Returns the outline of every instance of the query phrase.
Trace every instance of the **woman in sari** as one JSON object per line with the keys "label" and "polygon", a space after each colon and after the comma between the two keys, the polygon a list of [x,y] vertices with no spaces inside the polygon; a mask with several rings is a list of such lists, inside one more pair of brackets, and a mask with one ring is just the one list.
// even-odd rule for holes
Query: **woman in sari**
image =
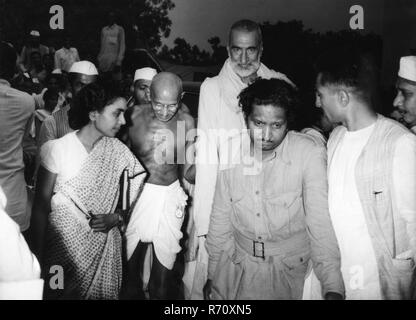
{"label": "woman in sari", "polygon": [[[94,83],[86,86],[78,94],[68,114],[70,127],[76,130],[61,138],[47,142],[41,149],[41,164],[38,174],[38,182],[32,216],[32,229],[34,241],[34,250],[44,267],[43,271],[45,278],[45,299],[118,299],[122,280],[122,239],[120,229],[123,223],[123,216],[116,212],[120,191],[119,185],[123,172],[127,172],[129,180],[128,194],[124,197],[130,205],[137,197],[145,176],[145,170],[127,147],[114,137],[125,122],[126,101],[114,86],[103,87]],[[63,270],[63,289],[57,278],[60,269],[52,266],[61,266]]]}

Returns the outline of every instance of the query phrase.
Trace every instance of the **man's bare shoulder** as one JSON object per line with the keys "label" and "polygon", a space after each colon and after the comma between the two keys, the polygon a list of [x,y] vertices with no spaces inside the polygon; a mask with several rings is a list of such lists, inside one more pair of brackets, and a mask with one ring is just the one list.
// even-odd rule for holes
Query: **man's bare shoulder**
{"label": "man's bare shoulder", "polygon": [[181,103],[180,110],[181,110],[190,114],[190,110],[186,104],[182,102]]}
{"label": "man's bare shoulder", "polygon": [[146,104],[142,105],[136,105],[131,108],[130,109],[130,118],[133,123],[135,120],[139,120],[147,116],[151,111],[152,113],[152,109],[150,104]]}
{"label": "man's bare shoulder", "polygon": [[195,120],[190,113],[182,109],[179,109],[178,114],[178,121],[185,121],[186,126],[188,130],[194,128],[195,128]]}

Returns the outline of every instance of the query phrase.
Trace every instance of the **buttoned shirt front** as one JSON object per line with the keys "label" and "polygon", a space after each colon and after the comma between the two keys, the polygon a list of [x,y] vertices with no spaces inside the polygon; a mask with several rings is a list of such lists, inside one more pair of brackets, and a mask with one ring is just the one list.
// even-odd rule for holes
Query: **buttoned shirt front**
{"label": "buttoned shirt front", "polygon": [[219,172],[207,241],[207,248],[210,255],[208,273],[208,278],[212,279],[216,271],[216,266],[222,251],[229,241],[233,241],[233,234],[237,232],[252,240],[277,243],[288,240],[301,233],[307,234],[310,241],[303,244],[304,249],[310,245],[311,251],[311,257],[315,267],[317,275],[326,291],[344,292],[340,270],[339,250],[328,212],[326,164],[326,149],[307,135],[289,132],[281,144],[269,158],[261,162],[261,167],[253,166],[248,170],[244,162]]}

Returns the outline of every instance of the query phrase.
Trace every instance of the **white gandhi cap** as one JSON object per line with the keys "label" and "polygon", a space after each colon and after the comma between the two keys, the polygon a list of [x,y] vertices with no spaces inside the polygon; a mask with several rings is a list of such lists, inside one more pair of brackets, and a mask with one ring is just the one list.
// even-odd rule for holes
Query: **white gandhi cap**
{"label": "white gandhi cap", "polygon": [[40,37],[40,35],[39,31],[35,30],[32,30],[30,33],[31,36]]}
{"label": "white gandhi cap", "polygon": [[53,74],[62,74],[62,72],[60,68],[57,68],[53,70],[52,73]]}
{"label": "white gandhi cap", "polygon": [[415,82],[416,82],[416,56],[408,56],[404,57],[401,57],[400,62],[400,68],[398,74],[399,77],[408,80]]}
{"label": "white gandhi cap", "polygon": [[88,61],[81,61],[77,62],[74,62],[69,71],[69,73],[78,73],[88,75],[98,75],[98,72],[94,64]]}
{"label": "white gandhi cap", "polygon": [[146,68],[137,69],[135,72],[134,78],[134,82],[140,79],[152,81],[153,77],[157,74],[157,71],[155,69],[148,67],[144,67]]}

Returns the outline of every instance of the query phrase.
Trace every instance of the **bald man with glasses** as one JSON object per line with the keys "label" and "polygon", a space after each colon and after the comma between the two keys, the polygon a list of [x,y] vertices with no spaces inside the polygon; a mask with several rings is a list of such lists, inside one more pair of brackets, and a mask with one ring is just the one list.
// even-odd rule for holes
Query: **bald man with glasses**
{"label": "bald man with glasses", "polygon": [[[190,182],[194,181],[194,168],[186,155],[191,154],[188,149],[193,145],[193,141],[187,141],[186,136],[194,127],[194,118],[182,108],[182,82],[178,76],[167,72],[161,72],[154,77],[150,89],[150,103],[132,108],[132,113],[128,114],[126,119],[129,124],[129,138],[131,142],[131,149],[147,170],[149,175],[138,201],[133,210],[126,232],[128,265],[127,269],[126,292],[127,298],[145,298],[147,290],[149,299],[175,299],[182,293],[171,289],[177,287],[172,283],[173,269],[177,254],[181,249],[179,242],[182,237],[181,229],[184,218],[184,211],[188,198],[179,181],[184,178]],[[144,256],[151,243],[151,266],[149,271],[148,260]]]}

